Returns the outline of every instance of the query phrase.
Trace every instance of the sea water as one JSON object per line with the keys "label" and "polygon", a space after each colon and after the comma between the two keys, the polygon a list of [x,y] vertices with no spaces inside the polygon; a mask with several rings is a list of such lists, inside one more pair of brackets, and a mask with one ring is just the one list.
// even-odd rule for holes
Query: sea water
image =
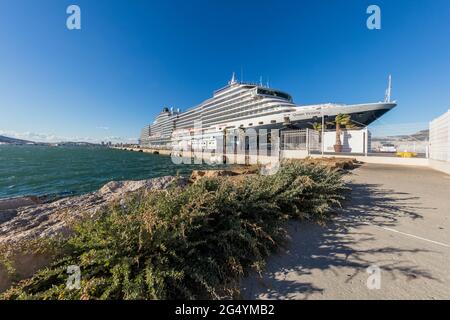
{"label": "sea water", "polygon": [[194,169],[214,169],[214,166],[202,165],[179,165],[172,162],[170,156],[166,156],[118,150],[104,147],[66,147],[24,146],[0,145],[0,199],[5,198],[28,195],[77,195],[97,190],[106,183],[110,181],[131,180],[138,180],[169,175],[189,175]]}

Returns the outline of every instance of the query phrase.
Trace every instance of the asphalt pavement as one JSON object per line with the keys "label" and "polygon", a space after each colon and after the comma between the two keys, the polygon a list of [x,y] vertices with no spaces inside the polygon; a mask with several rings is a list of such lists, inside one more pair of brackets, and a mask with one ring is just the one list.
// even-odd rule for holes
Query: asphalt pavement
{"label": "asphalt pavement", "polygon": [[242,281],[242,298],[255,299],[450,299],[450,176],[424,167],[408,167],[387,165],[365,164],[346,177],[352,190],[351,194],[344,207],[332,221],[325,226],[309,223],[293,222],[289,224],[289,232],[291,240],[287,248],[269,259],[266,270],[261,277],[254,273]]}

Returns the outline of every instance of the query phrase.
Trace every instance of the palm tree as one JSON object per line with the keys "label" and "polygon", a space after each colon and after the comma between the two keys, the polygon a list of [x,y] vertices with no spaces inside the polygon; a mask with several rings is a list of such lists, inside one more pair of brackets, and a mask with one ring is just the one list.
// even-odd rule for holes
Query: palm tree
{"label": "palm tree", "polygon": [[318,137],[318,141],[321,145],[323,142],[323,129],[324,131],[327,127],[327,125],[325,122],[323,126],[321,123],[315,122],[313,123],[312,124],[313,130],[314,130],[321,134]]}
{"label": "palm tree", "polygon": [[315,122],[312,124],[313,129],[317,131],[322,131],[322,124]]}
{"label": "palm tree", "polygon": [[334,118],[336,119],[330,123],[337,125],[336,126],[336,141],[334,146],[335,152],[342,152],[342,143],[340,137],[342,128],[347,128],[349,129],[354,127],[354,125],[351,120],[351,116],[347,114],[339,114]]}

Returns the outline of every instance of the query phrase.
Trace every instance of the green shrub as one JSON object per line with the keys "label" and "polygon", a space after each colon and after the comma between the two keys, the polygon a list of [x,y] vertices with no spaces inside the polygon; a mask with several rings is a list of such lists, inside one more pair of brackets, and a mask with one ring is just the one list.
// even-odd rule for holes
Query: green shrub
{"label": "green shrub", "polygon": [[[262,272],[266,257],[283,245],[286,239],[285,223],[289,218],[316,220],[324,220],[332,207],[343,199],[344,183],[340,173],[318,166],[304,165],[300,163],[287,163],[273,176],[249,176],[238,183],[226,178],[205,178],[184,188],[174,187],[167,190],[134,194],[122,204],[116,203],[103,212],[98,219],[84,221],[75,226],[73,235],[67,240],[53,240],[51,246],[61,257],[49,267],[39,271],[31,278],[21,282],[2,295],[4,299],[214,299],[237,297],[239,291],[238,281],[250,269]],[[68,265],[78,265],[81,269],[81,290],[66,289],[67,270]]]}

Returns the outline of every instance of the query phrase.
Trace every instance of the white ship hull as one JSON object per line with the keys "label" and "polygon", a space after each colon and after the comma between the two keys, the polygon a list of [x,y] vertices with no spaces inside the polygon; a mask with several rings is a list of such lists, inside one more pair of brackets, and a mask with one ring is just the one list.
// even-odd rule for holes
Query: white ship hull
{"label": "white ship hull", "polygon": [[288,129],[297,129],[312,128],[315,123],[326,123],[331,129],[332,125],[328,125],[339,114],[349,114],[354,125],[363,127],[368,125],[395,107],[396,103],[390,101],[390,86],[387,92],[386,102],[349,105],[334,104],[330,103],[304,106],[294,104],[291,97],[287,94],[280,91],[254,84],[242,83],[237,82],[234,77],[227,86],[215,92],[213,97],[199,105],[184,112],[175,111],[165,108],[153,124],[143,129],[140,141],[141,146],[162,147],[173,147],[186,140],[201,140],[206,147],[212,146],[216,137],[235,130]]}

